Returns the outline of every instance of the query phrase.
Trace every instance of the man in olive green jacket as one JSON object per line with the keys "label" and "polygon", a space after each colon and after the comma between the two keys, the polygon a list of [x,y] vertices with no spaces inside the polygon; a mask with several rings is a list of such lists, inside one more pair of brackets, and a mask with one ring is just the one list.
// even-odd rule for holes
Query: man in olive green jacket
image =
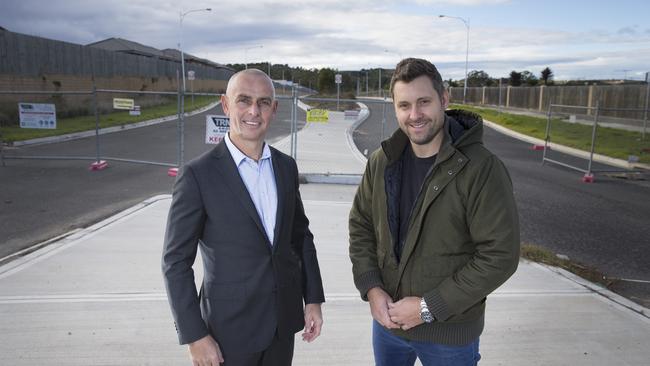
{"label": "man in olive green jacket", "polygon": [[373,319],[373,345],[376,365],[413,365],[416,357],[425,365],[476,365],[479,359],[478,340],[483,329],[486,296],[507,280],[517,269],[519,254],[519,231],[518,216],[509,175],[502,162],[482,145],[482,118],[474,113],[455,110],[445,112],[449,99],[440,75],[434,65],[425,60],[411,58],[400,61],[390,83],[399,129],[369,158],[363,178],[355,197],[349,219],[350,251],[355,284],[364,300],[369,301]]}

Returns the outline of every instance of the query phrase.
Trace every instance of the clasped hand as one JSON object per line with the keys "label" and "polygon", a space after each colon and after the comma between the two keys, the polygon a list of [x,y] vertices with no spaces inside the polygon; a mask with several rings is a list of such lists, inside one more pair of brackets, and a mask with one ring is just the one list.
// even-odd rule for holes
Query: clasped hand
{"label": "clasped hand", "polygon": [[368,299],[370,304],[372,317],[384,327],[390,329],[398,329],[407,330],[424,323],[423,322],[420,315],[420,298],[416,297],[406,297],[394,303],[391,297],[382,289],[377,286],[368,291]]}

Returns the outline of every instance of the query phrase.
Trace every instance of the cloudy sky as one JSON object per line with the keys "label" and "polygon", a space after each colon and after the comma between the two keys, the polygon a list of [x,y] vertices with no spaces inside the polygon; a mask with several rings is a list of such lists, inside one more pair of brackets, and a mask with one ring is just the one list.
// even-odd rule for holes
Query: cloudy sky
{"label": "cloudy sky", "polygon": [[199,0],[186,1],[102,0],[1,0],[0,5],[0,26],[12,31],[81,44],[86,44],[112,37],[124,38],[161,49],[178,47],[180,36],[180,12],[210,7],[212,12],[191,12],[184,17],[182,46],[185,51],[220,63],[271,62],[311,68],[329,67],[345,70],[379,67],[392,68],[400,58],[411,56],[427,58],[438,65],[444,78],[464,78],[466,39],[466,28],[462,20],[451,18],[439,18],[440,14],[464,18],[470,24],[469,70],[484,70],[494,77],[507,76],[511,70],[529,70],[537,75],[546,65],[552,69],[557,79],[643,79],[646,71],[650,71],[650,2],[643,0],[592,1],[574,0],[400,0],[391,1],[369,0],[344,1],[334,0],[239,0],[221,1]]}

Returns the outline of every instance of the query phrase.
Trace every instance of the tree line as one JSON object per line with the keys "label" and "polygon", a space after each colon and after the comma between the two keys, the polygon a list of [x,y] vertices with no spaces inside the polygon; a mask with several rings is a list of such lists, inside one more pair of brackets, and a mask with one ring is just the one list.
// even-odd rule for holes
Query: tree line
{"label": "tree line", "polygon": [[[542,70],[538,76],[528,70],[520,71],[512,70],[508,78],[494,78],[489,75],[483,70],[474,70],[468,73],[467,79],[468,81],[468,87],[498,86],[500,81],[502,85],[519,86],[528,86],[549,85],[553,85],[553,72],[548,66]],[[449,86],[457,87],[458,86],[463,86],[464,80],[456,81],[449,79],[448,82]]]}
{"label": "tree line", "polygon": [[[247,67],[259,69],[270,74],[271,78],[275,80],[284,80],[291,81],[305,87],[316,90],[319,94],[328,95],[335,95],[337,90],[335,79],[336,74],[342,74],[341,92],[347,94],[351,93],[355,94],[376,93],[380,87],[384,91],[388,91],[393,70],[376,68],[351,71],[342,71],[332,68],[314,68],[308,69],[300,67],[292,67],[286,64],[252,63],[248,64],[228,64],[227,66],[239,71]],[[552,85],[554,76],[551,68],[547,67],[540,71],[538,76],[528,70],[520,71],[512,70],[508,78],[493,78],[486,72],[482,70],[473,70],[468,73],[467,82],[469,87],[498,86],[500,80],[502,85],[523,86]],[[463,86],[465,80],[454,80],[450,79],[446,81],[449,86],[454,87]]]}
{"label": "tree line", "polygon": [[328,95],[335,95],[337,90],[335,80],[335,74],[342,74],[342,81],[340,88],[342,93],[357,93],[357,85],[361,94],[366,93],[366,85],[369,92],[376,92],[379,87],[380,73],[381,75],[381,89],[388,90],[388,85],[393,70],[387,69],[364,69],[357,71],[342,71],[332,68],[316,68],[308,69],[300,67],[292,67],[286,64],[272,64],[264,62],[265,63],[233,64],[225,65],[237,71],[247,68],[255,68],[270,74],[270,77],[275,80],[285,80],[300,84],[301,86],[316,90],[321,94]]}

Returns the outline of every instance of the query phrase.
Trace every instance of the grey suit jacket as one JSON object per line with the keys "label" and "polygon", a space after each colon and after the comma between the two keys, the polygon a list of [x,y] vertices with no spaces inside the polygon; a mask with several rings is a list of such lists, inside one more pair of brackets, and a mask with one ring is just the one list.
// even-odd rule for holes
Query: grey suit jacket
{"label": "grey suit jacket", "polygon": [[[298,173],[295,160],[271,147],[272,162],[276,180],[278,200],[274,244],[270,243],[258,214],[225,143],[221,142],[212,150],[188,163],[175,183],[164,242],[162,266],[168,297],[181,344],[190,343],[210,334],[216,339],[224,353],[253,353],[267,348],[276,332],[282,337],[291,337],[304,327],[303,303],[324,303],[322,283],[314,244],[299,192]],[[199,247],[203,260],[204,274],[200,294],[197,294],[192,266]]]}

